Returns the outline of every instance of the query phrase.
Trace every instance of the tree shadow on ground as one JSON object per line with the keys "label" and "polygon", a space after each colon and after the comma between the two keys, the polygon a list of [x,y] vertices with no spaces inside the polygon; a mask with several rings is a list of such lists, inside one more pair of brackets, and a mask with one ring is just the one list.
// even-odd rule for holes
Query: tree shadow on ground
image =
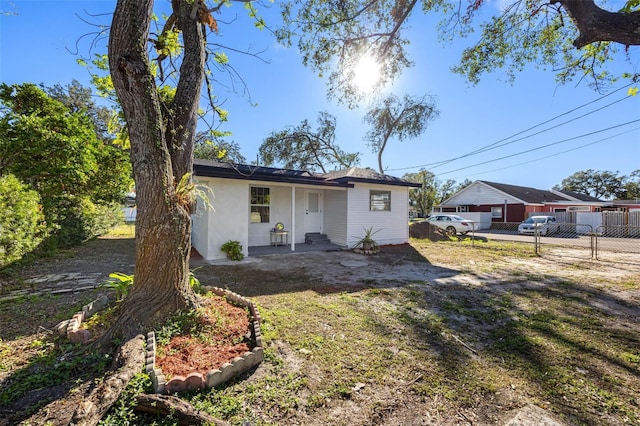
{"label": "tree shadow on ground", "polygon": [[[488,422],[510,408],[519,408],[531,399],[572,424],[614,423],[640,419],[640,409],[635,395],[640,386],[640,359],[637,352],[640,339],[635,331],[639,327],[640,309],[638,305],[610,291],[549,276],[526,278],[516,268],[514,275],[495,277],[490,274],[456,270],[434,266],[413,246],[384,247],[379,255],[360,258],[369,265],[357,271],[359,278],[348,280],[348,271],[329,282],[318,271],[328,267],[319,255],[317,261],[305,265],[301,258],[280,270],[264,270],[255,265],[215,267],[202,272],[216,274],[216,282],[248,297],[259,297],[312,290],[318,294],[353,293],[372,295],[381,288],[400,293],[396,307],[416,346],[435,359],[435,370],[422,372],[412,386],[413,392],[433,398],[443,398],[465,409],[483,407],[484,421]],[[386,334],[398,332],[385,323],[380,321],[372,310],[370,324]],[[400,270],[420,271],[422,278],[411,279]],[[382,275],[374,272],[386,267],[390,274]]]}
{"label": "tree shadow on ground", "polygon": [[[360,267],[345,267],[321,254],[287,255],[273,259],[281,268],[261,269],[258,264],[206,265],[195,273],[203,284],[228,288],[246,297],[257,297],[311,291],[321,295],[344,293],[381,300],[384,295],[393,295],[398,317],[406,325],[407,337],[425,357],[433,357],[433,370],[416,371],[417,379],[407,385],[413,393],[432,400],[445,400],[465,411],[484,406],[484,420],[488,422],[502,411],[522,406],[524,398],[534,401],[573,424],[602,424],[639,422],[640,410],[637,393],[640,389],[640,339],[637,334],[640,312],[638,304],[611,291],[551,277],[528,279],[518,276],[496,278],[490,275],[435,266],[412,245],[386,246],[377,256],[356,256],[352,253],[335,253],[331,255],[367,264]],[[70,378],[80,377],[85,365],[70,358],[60,360],[69,364],[54,372],[55,379],[46,383],[32,382],[37,378],[49,379],[40,372],[54,352],[45,352],[1,378],[4,391],[0,397],[0,418],[15,419],[15,410],[24,408],[33,401],[61,397],[68,393]],[[108,250],[102,253],[97,249],[84,259],[80,254],[40,265],[39,271],[71,270],[81,264],[92,270],[104,268],[109,272],[117,269],[108,259],[115,246],[107,241],[96,244]],[[366,312],[373,327],[387,334],[398,333],[371,311]],[[30,388],[21,390],[23,398],[7,397],[13,390],[4,385],[14,382]],[[321,273],[334,267],[339,273],[328,282]],[[58,322],[52,318],[38,320],[45,324]],[[27,299],[23,310],[35,309]],[[33,333],[33,328],[25,328],[22,335]],[[69,310],[70,306],[57,306],[61,310]],[[131,257],[116,262],[130,262]]]}
{"label": "tree shadow on ground", "polygon": [[[464,405],[472,405],[494,400],[512,386],[522,387],[524,392],[572,424],[597,424],[639,420],[640,412],[635,394],[640,387],[640,359],[637,355],[640,339],[635,331],[639,328],[640,309],[637,305],[611,294],[574,283],[558,282],[492,282],[480,279],[475,283],[448,281],[442,284],[424,283],[411,285],[413,305],[405,309],[406,322],[412,327],[415,340],[425,344],[425,349],[436,354],[445,384],[450,383],[450,389],[461,389],[456,383],[465,383],[466,394],[453,396]],[[428,313],[420,315],[416,306]]]}

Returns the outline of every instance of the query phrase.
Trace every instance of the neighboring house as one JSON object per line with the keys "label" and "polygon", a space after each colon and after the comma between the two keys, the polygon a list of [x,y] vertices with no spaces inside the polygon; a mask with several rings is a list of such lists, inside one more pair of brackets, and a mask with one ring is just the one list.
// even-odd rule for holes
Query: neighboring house
{"label": "neighboring house", "polygon": [[350,248],[363,236],[365,228],[377,231],[374,238],[380,244],[399,244],[408,242],[409,190],[420,185],[397,178],[380,174],[368,169],[353,168],[322,174],[314,174],[309,172],[247,165],[237,165],[206,160],[195,160],[194,173],[198,183],[211,189],[209,200],[213,209],[207,210],[199,201],[197,210],[193,217],[192,245],[206,260],[225,258],[220,246],[230,240],[237,240],[243,245],[244,254],[248,256],[248,247],[269,245],[273,242],[271,232],[279,222],[283,224],[291,250],[295,250],[296,244],[304,244],[306,234],[323,234],[334,244]]}
{"label": "neighboring house", "polygon": [[606,210],[616,211],[633,212],[640,212],[640,199],[630,199],[628,200],[615,200],[607,204]]}
{"label": "neighboring house", "polygon": [[124,205],[122,209],[124,216],[125,223],[135,223],[137,214],[136,201],[136,196],[135,191],[130,191],[126,196]]}
{"label": "neighboring house", "polygon": [[455,212],[464,216],[464,213],[483,212],[491,213],[491,222],[519,222],[526,219],[533,213],[588,212],[598,212],[609,203],[607,203],[594,197],[569,191],[543,190],[527,187],[483,181],[475,181],[434,208],[434,211],[443,212]]}

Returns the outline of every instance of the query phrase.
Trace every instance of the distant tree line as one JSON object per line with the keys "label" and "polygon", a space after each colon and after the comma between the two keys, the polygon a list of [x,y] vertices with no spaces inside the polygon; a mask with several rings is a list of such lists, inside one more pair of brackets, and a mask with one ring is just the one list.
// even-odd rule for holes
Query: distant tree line
{"label": "distant tree line", "polygon": [[567,190],[588,195],[605,200],[614,199],[622,199],[626,200],[635,199],[640,199],[640,168],[627,175],[620,175],[619,171],[614,172],[608,171],[598,171],[591,169],[579,171],[562,180],[561,184],[553,186],[553,189],[560,190]]}

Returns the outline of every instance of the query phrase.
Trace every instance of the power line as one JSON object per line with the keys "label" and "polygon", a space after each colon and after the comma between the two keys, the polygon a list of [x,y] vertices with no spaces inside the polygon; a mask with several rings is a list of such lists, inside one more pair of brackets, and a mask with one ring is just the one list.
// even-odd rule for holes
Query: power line
{"label": "power line", "polygon": [[391,169],[387,171],[398,171],[433,166],[432,168],[438,167],[445,164],[483,152],[513,143],[539,134],[584,117],[593,113],[609,107],[617,103],[630,98],[630,96],[627,96],[581,116],[572,119],[533,134],[507,143],[503,143],[515,137],[530,131],[583,108],[600,101],[614,94],[631,86],[634,83],[630,83],[596,99],[581,105],[563,113],[521,131],[463,155],[449,159],[436,162],[413,166]]}
{"label": "power line", "polygon": [[585,117],[606,108],[625,100],[629,97],[625,97],[604,106],[595,110],[589,112],[582,115],[536,132],[520,138],[507,142],[496,145],[496,142],[489,147],[489,146],[476,150],[472,152],[447,161],[436,166],[433,168],[449,163],[453,161],[502,147],[527,139],[541,134],[577,120]]}
{"label": "power line", "polygon": [[460,176],[452,179],[456,179],[454,180],[465,178],[472,176],[500,171],[524,165],[535,162],[554,157],[591,146],[620,136],[640,130],[640,127],[636,127],[636,128],[623,132],[586,144],[566,150],[562,151],[546,156],[512,165],[491,170],[474,173],[470,175]]}
{"label": "power line", "polygon": [[438,174],[441,175],[452,173],[457,171],[479,166],[485,164],[494,162],[508,158],[514,157],[520,155],[563,143],[573,140],[579,139],[588,136],[631,124],[633,123],[640,122],[640,119],[637,119],[624,123],[613,126],[603,129],[587,133],[577,136],[565,139],[544,145],[534,148],[486,161],[472,165],[463,167]]}

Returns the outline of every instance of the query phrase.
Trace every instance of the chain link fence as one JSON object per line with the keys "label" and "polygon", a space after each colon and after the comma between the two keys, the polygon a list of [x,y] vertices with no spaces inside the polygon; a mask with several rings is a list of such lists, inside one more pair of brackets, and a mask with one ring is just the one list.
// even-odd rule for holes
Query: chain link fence
{"label": "chain link fence", "polygon": [[489,229],[474,230],[470,235],[474,242],[481,239],[487,239],[522,242],[531,244],[534,251],[539,254],[549,254],[609,261],[619,261],[640,263],[640,226],[620,225],[605,225],[595,226],[591,224],[569,223],[554,223],[544,224],[527,229],[523,229],[522,224],[515,222],[494,222]]}

